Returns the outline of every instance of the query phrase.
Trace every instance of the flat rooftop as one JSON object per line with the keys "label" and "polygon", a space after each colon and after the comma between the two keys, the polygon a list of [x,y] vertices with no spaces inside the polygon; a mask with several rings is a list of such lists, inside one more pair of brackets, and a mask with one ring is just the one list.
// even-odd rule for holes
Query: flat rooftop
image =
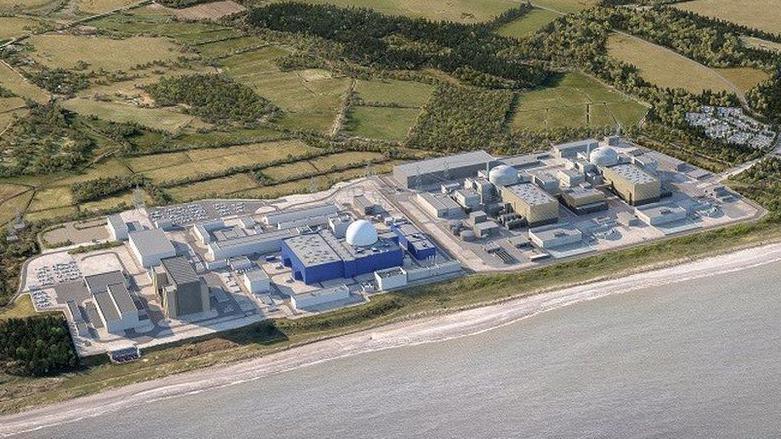
{"label": "flat rooftop", "polygon": [[579,140],[556,145],[554,145],[552,149],[560,151],[587,149],[590,147],[594,148],[598,146],[599,140],[592,138],[589,139]]}
{"label": "flat rooftop", "polygon": [[129,233],[129,237],[137,249],[142,254],[159,254],[170,253],[175,251],[174,247],[168,239],[163,231],[159,229],[150,229],[148,230],[135,231]]}
{"label": "flat rooftop", "polygon": [[414,175],[418,173],[425,173],[442,172],[446,170],[468,166],[474,166],[489,163],[496,159],[484,150],[478,150],[459,154],[402,164],[395,167],[395,169],[409,175]]}
{"label": "flat rooftop", "polygon": [[536,185],[531,183],[521,183],[516,185],[505,186],[502,190],[508,190],[530,205],[540,205],[558,201],[555,198]]}
{"label": "flat rooftop", "polygon": [[563,224],[565,225],[557,225],[545,226],[528,230],[530,234],[535,236],[542,240],[547,240],[569,236],[582,236],[582,232],[572,225]]}
{"label": "flat rooftop", "polygon": [[433,207],[438,210],[443,209],[461,209],[460,205],[448,196],[444,194],[426,192],[422,192],[418,194]]}
{"label": "flat rooftop", "polygon": [[289,248],[295,253],[305,266],[312,266],[341,261],[342,259],[339,255],[326,241],[320,233],[313,233],[311,234],[303,234],[289,238],[284,241]]}
{"label": "flat rooftop", "polygon": [[657,178],[638,167],[632,164],[619,164],[608,168],[607,168],[626,180],[636,184],[650,183],[658,180]]}

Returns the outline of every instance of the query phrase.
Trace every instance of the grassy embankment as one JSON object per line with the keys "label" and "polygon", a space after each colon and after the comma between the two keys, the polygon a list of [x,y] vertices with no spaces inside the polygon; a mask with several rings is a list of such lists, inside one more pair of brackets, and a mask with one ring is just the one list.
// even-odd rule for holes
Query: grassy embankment
{"label": "grassy embankment", "polygon": [[742,224],[652,243],[648,245],[610,252],[522,272],[472,276],[440,284],[377,296],[368,304],[295,320],[275,320],[199,339],[145,351],[143,361],[119,366],[107,364],[104,357],[92,358],[82,372],[49,379],[34,379],[0,376],[0,384],[5,390],[0,396],[0,413],[12,413],[31,406],[55,402],[91,394],[121,386],[205,367],[257,357],[313,341],[421,316],[450,312],[487,303],[525,296],[570,285],[592,281],[610,276],[615,277],[718,253],[737,248],[756,245],[781,239],[781,229],[775,221],[763,220],[757,223]]}

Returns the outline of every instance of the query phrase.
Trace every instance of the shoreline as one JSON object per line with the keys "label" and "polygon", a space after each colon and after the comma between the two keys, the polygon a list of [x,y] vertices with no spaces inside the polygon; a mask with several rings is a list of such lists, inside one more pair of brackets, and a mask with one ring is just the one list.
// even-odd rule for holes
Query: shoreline
{"label": "shoreline", "polygon": [[393,323],[373,329],[322,340],[261,357],[232,364],[212,367],[130,385],[101,393],[33,409],[25,412],[0,417],[0,436],[5,437],[97,416],[159,400],[179,397],[259,379],[271,375],[349,356],[407,346],[438,342],[479,334],[508,325],[544,312],[581,302],[593,300],[612,295],[744,270],[781,261],[781,242],[759,247],[750,248],[654,270],[629,275],[621,278],[604,280],[537,294],[445,314]]}

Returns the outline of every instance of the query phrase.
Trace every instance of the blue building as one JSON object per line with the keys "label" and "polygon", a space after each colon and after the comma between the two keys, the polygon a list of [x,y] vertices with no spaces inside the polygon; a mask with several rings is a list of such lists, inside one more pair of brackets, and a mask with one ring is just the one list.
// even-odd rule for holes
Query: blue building
{"label": "blue building", "polygon": [[428,237],[419,230],[413,224],[395,224],[391,226],[391,230],[397,235],[399,244],[404,248],[417,260],[424,260],[436,256],[436,246],[430,241]]}
{"label": "blue building", "polygon": [[383,269],[403,265],[404,251],[392,240],[378,238],[376,232],[371,224],[363,220],[354,222],[348,229],[346,240],[339,240],[329,229],[284,239],[281,246],[281,256],[284,265],[292,268],[294,279],[310,284],[341,278],[349,278]]}

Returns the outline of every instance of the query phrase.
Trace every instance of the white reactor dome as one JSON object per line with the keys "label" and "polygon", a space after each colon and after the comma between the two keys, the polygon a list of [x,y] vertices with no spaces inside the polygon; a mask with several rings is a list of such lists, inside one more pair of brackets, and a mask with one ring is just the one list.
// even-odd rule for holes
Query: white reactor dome
{"label": "white reactor dome", "polygon": [[350,224],[347,229],[345,235],[347,243],[353,246],[370,246],[378,241],[378,235],[374,226],[368,221],[361,219]]}
{"label": "white reactor dome", "polygon": [[505,186],[510,185],[517,183],[518,179],[518,173],[516,169],[510,166],[506,165],[498,165],[489,171],[489,181],[495,185],[501,186]]}
{"label": "white reactor dome", "polygon": [[613,148],[606,146],[601,146],[591,151],[589,157],[589,161],[593,164],[597,166],[610,166],[614,165],[618,163],[618,154]]}

